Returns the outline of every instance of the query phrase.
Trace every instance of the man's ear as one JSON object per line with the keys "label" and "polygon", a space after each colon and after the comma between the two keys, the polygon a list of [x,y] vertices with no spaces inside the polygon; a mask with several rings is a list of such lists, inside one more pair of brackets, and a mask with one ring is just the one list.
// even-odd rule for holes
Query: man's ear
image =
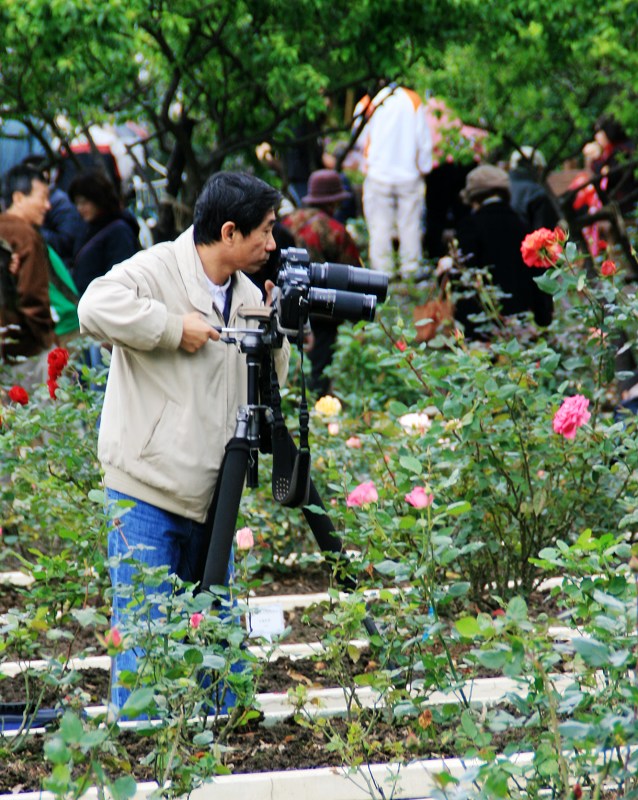
{"label": "man's ear", "polygon": [[221,230],[221,241],[226,244],[231,244],[237,235],[237,231],[236,224],[231,221],[227,221],[222,225]]}

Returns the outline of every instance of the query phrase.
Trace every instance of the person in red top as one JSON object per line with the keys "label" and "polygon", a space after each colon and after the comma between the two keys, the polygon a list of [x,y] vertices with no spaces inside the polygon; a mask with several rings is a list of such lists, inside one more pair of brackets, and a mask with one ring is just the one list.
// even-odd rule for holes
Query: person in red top
{"label": "person in red top", "polygon": [[[335,219],[334,215],[340,203],[349,197],[350,193],[344,189],[339,173],[330,169],[320,169],[310,174],[308,194],[302,198],[305,207],[293,211],[282,219],[283,224],[293,236],[298,247],[307,249],[311,262],[330,262],[361,266],[361,260],[358,248],[343,224]],[[329,392],[330,380],[323,372],[331,362],[337,338],[338,321],[310,314],[312,337],[308,353],[312,366],[309,384],[311,390],[321,396]]]}

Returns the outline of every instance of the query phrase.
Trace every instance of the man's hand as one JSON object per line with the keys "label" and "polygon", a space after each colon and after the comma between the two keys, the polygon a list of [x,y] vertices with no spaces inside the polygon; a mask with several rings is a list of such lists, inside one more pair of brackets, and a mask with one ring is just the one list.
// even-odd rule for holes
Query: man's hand
{"label": "man's hand", "polygon": [[207,323],[199,312],[191,312],[183,316],[183,331],[180,344],[180,348],[190,353],[194,353],[206,344],[210,340],[217,341],[220,337],[220,333],[213,328]]}
{"label": "man's hand", "polygon": [[271,307],[273,298],[272,297],[272,291],[275,287],[275,283],[271,280],[266,280],[264,283],[264,288],[266,292],[265,307]]}
{"label": "man's hand", "polygon": [[20,255],[16,252],[12,252],[9,267],[9,271],[11,275],[15,276],[19,273],[20,259]]}

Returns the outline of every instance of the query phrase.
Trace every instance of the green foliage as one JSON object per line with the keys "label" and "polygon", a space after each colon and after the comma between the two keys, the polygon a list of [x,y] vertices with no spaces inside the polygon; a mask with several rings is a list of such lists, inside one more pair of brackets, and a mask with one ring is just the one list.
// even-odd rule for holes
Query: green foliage
{"label": "green foliage", "polygon": [[[347,708],[345,725],[306,712],[307,690],[296,689],[297,718],[360,773],[384,751],[374,724],[401,719],[411,735],[391,747],[393,757],[408,760],[422,747],[453,746],[470,765],[463,779],[441,777],[440,797],[541,797],[546,790],[565,798],[573,781],[589,785],[594,797],[606,784],[635,791],[636,706],[635,666],[637,553],[633,552],[638,464],[634,417],[614,422],[611,381],[620,335],[636,340],[636,295],[620,277],[584,273],[569,245],[559,266],[539,276],[538,283],[555,296],[557,323],[539,334],[514,320],[492,329],[490,345],[441,336],[426,345],[412,346],[413,330],[402,314],[408,299],[398,296],[374,325],[342,326],[333,376],[336,401],[320,404],[311,411],[313,479],[350,556],[348,569],[359,585],[344,600],[338,593],[337,569],[323,616],[328,625],[320,637],[325,672],[342,688]],[[46,756],[52,767],[46,786],[58,795],[78,796],[92,782],[123,798],[131,793],[130,779],[113,786],[112,769],[130,770],[121,735],[123,715],[157,717],[157,725],[143,726],[156,779],[165,792],[186,793],[210,776],[224,771],[225,734],[254,715],[261,668],[246,652],[236,601],[257,586],[261,568],[278,569],[284,556],[314,549],[298,511],[278,508],[270,496],[268,457],[262,461],[262,486],[244,492],[239,525],[255,529],[257,546],[241,556],[230,599],[200,593],[174,579],[170,595],[155,590],[168,578],[164,569],[146,569],[139,574],[151,591],[132,586],[128,619],[119,631],[125,644],[106,638],[104,535],[107,525],[95,455],[95,429],[101,394],[85,389],[92,377],[68,370],[55,402],[42,389],[25,407],[6,403],[3,410],[2,461],[3,562],[34,576],[23,610],[9,611],[0,622],[2,660],[48,657],[45,684],[60,689],[61,722],[47,737]],[[80,630],[99,633],[113,655],[121,645],[140,648],[139,669],[120,677],[132,694],[124,711],[89,720],[81,715],[85,700],[67,660]],[[488,671],[517,681],[505,704],[476,708],[468,682]],[[578,393],[589,399],[591,416],[569,439],[553,430],[552,420],[563,399]],[[548,576],[563,579],[539,610],[533,590]],[[32,708],[41,703],[42,690],[31,667],[23,675]],[[240,700],[227,718],[211,695],[233,691]],[[350,640],[363,637],[371,643],[367,666]],[[365,712],[357,700],[360,689],[374,693],[374,710]],[[352,491],[370,481],[375,491],[355,502]],[[297,401],[295,381],[284,397],[288,415]],[[523,748],[533,754],[527,763],[509,757]],[[447,692],[451,701],[432,703],[435,692]]]}
{"label": "green foliage", "polygon": [[254,156],[255,145],[267,139],[280,149],[291,138],[298,121],[306,116],[326,132],[347,132],[350,122],[343,113],[364,90],[374,91],[381,79],[396,78],[415,85],[420,92],[444,97],[466,122],[478,124],[494,133],[494,143],[541,145],[553,166],[576,152],[591,135],[593,121],[602,111],[613,111],[633,133],[636,128],[636,56],[630,27],[624,23],[630,0],[605,0],[602,6],[588,1],[577,6],[539,0],[521,7],[506,0],[419,3],[414,0],[359,0],[346,6],[336,2],[224,2],[204,7],[192,0],[168,3],[145,0],[115,0],[106,6],[102,0],[29,0],[4,5],[0,14],[6,52],[0,100],[2,115],[23,121],[47,146],[52,133],[67,141],[93,123],[108,119],[141,121],[152,130],[151,151],[169,166],[169,192],[191,203],[206,176],[220,167],[263,169]]}
{"label": "green foliage", "polygon": [[603,112],[615,114],[633,132],[638,128],[635,106],[636,90],[636,52],[624,19],[630,5],[623,0],[609,0],[601,5],[587,2],[574,6],[543,0],[536,0],[522,6],[502,0],[487,3],[471,2],[462,4],[467,23],[463,39],[452,38],[443,49],[438,65],[425,58],[417,85],[449,100],[467,124],[477,124],[498,135],[491,143],[504,145],[499,156],[507,158],[513,145],[532,144],[542,149],[552,168],[569,156],[577,155],[584,142],[591,140],[594,120]]}

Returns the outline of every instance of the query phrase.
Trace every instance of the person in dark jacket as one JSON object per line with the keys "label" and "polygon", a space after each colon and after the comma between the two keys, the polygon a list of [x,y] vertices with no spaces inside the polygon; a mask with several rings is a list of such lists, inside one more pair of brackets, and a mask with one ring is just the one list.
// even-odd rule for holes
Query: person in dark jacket
{"label": "person in dark jacket", "polygon": [[113,265],[124,261],[133,255],[140,249],[139,238],[139,226],[133,215],[123,208],[114,186],[104,173],[96,171],[78,175],[69,186],[69,195],[87,226],[86,237],[75,257],[72,273],[74,281],[81,296],[92,280],[107,273]]}
{"label": "person in dark jacket", "polygon": [[64,190],[51,181],[51,172],[43,156],[36,154],[31,154],[24,159],[22,163],[40,171],[46,179],[49,186],[49,201],[50,207],[39,230],[47,245],[52,248],[62,260],[67,268],[71,269],[73,265],[73,259],[86,235],[85,225],[76,207]]}
{"label": "person in dark jacket", "polygon": [[511,154],[509,164],[510,194],[510,203],[530,232],[544,227],[552,229],[558,224],[559,216],[557,209],[548,192],[540,182],[543,169],[547,166],[542,152],[528,145],[524,145]]}
{"label": "person in dark jacket", "polygon": [[[537,325],[544,326],[551,324],[553,309],[551,297],[540,290],[533,279],[535,272],[523,263],[520,249],[522,241],[529,231],[509,204],[510,192],[508,175],[503,169],[489,165],[484,165],[476,168],[468,174],[462,198],[472,209],[471,213],[460,222],[457,233],[459,247],[465,258],[465,266],[489,269],[493,283],[507,295],[501,301],[501,313],[506,316],[531,310]],[[455,318],[464,325],[466,338],[477,338],[476,327],[468,316],[482,312],[479,300],[471,297],[461,299],[456,303]]]}

